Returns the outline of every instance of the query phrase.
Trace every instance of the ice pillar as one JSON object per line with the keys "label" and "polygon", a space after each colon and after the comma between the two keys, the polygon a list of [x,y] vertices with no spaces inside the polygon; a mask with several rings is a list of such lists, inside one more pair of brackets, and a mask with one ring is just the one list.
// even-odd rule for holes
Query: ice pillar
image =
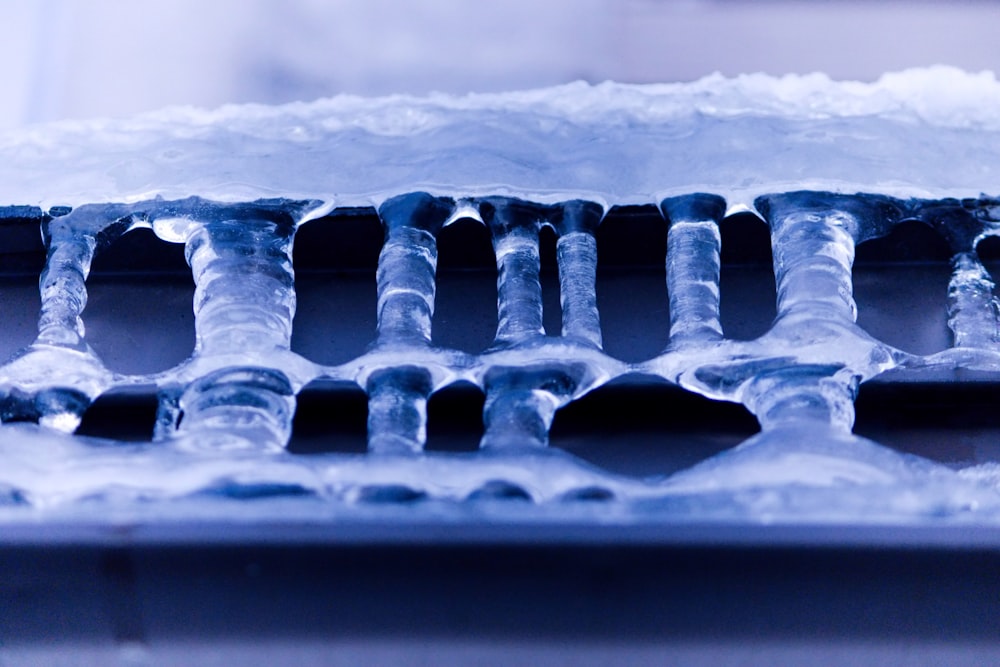
{"label": "ice pillar", "polygon": [[92,261],[98,248],[111,242],[127,230],[132,222],[128,208],[120,205],[84,205],[65,215],[43,222],[43,236],[48,249],[45,267],[39,281],[41,308],[38,323],[38,335],[34,343],[6,367],[8,387],[0,401],[0,415],[5,420],[26,418],[66,432],[74,431],[90,402],[111,384],[112,375],[85,341],[85,328],[81,316],[88,299],[86,283]]}
{"label": "ice pillar", "polygon": [[[225,448],[282,449],[289,440],[295,407],[294,386],[283,368],[271,359],[289,351],[295,305],[294,276],[291,256],[293,237],[303,203],[280,200],[231,205],[193,199],[161,207],[150,214],[156,232],[168,240],[183,242],[196,287],[194,301],[196,347],[192,365],[208,369],[175,393],[174,429],[165,431],[189,447],[214,449]],[[247,356],[258,363],[246,363]]]}
{"label": "ice pillar", "polygon": [[[586,363],[568,363],[563,352],[553,349],[563,345],[582,345],[599,348],[601,343],[600,325],[594,289],[596,270],[596,244],[593,233],[602,218],[603,208],[590,202],[572,201],[553,207],[545,207],[514,199],[495,198],[481,202],[480,213],[492,235],[498,271],[498,328],[490,364],[482,379],[486,395],[482,448],[546,447],[555,411],[575,395],[587,370]],[[561,236],[557,249],[563,310],[563,337],[553,339],[544,337],[538,235],[542,224],[553,224]],[[513,360],[522,353],[528,356],[526,362]]]}
{"label": "ice pillar", "polygon": [[660,206],[669,223],[667,248],[666,270],[671,322],[670,339],[672,347],[715,343],[723,338],[720,320],[720,260],[721,240],[719,225],[725,213],[726,203],[720,196],[706,194],[695,194],[665,199]]}
{"label": "ice pillar", "polygon": [[557,243],[557,258],[560,282],[560,300],[562,312],[562,337],[586,342],[598,348],[602,347],[602,336],[596,296],[597,245],[595,234],[604,214],[603,207],[593,202],[575,200],[565,203],[559,210],[555,225],[559,237]]}
{"label": "ice pillar", "polygon": [[[436,235],[452,213],[455,204],[449,199],[436,198],[424,193],[415,193],[389,199],[378,209],[386,234],[377,269],[378,311],[376,349],[427,350],[431,344],[431,325],[434,309],[437,250]],[[426,441],[426,403],[433,386],[430,370],[419,365],[395,366],[374,372],[367,377],[366,388],[369,397],[368,446],[370,451],[378,453],[406,453],[421,451]]]}
{"label": "ice pillar", "polygon": [[953,333],[954,347],[964,347],[986,349],[995,348],[1000,340],[1000,322],[998,322],[998,303],[994,293],[995,284],[983,265],[975,251],[957,253],[952,259],[952,274],[948,288],[949,305],[948,310],[948,324]]}
{"label": "ice pillar", "polygon": [[496,337],[496,345],[514,345],[544,335],[538,237],[544,213],[540,207],[519,200],[496,198],[483,203],[479,210],[492,236],[498,274],[498,327]]}
{"label": "ice pillar", "polygon": [[948,324],[953,334],[953,347],[995,349],[1000,343],[1000,305],[994,295],[995,283],[979,258],[976,247],[978,242],[987,230],[986,224],[956,200],[918,202],[916,216],[937,230],[947,241],[953,254],[951,261],[952,273],[948,288]]}
{"label": "ice pillar", "polygon": [[845,364],[810,358],[799,350],[818,345],[838,345],[846,351],[855,341],[856,305],[853,296],[852,269],[856,241],[872,234],[871,227],[884,225],[877,207],[868,208],[862,199],[821,193],[794,193],[757,199],[756,206],[767,218],[771,228],[773,260],[777,291],[777,319],[770,335],[771,344],[786,346],[777,352],[801,356],[797,364],[761,371],[751,380],[745,392],[745,400],[765,431],[802,422],[822,424],[837,432],[849,433],[855,420],[854,402],[860,369],[854,374]]}

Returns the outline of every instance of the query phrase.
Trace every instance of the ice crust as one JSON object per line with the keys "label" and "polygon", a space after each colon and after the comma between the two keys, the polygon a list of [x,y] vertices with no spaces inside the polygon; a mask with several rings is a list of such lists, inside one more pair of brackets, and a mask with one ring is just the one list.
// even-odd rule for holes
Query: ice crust
{"label": "ice crust", "polygon": [[875,83],[835,82],[820,74],[775,78],[753,74],[730,79],[715,75],[693,83],[650,85],[576,83],[544,90],[490,95],[364,98],[345,96],[275,107],[244,105],[210,110],[176,108],[126,119],[67,122],[28,128],[0,137],[0,201],[43,206],[138,201],[160,196],[170,200],[192,196],[232,202],[278,197],[322,201],[330,205],[374,205],[401,193],[419,191],[454,197],[506,195],[546,203],[584,198],[604,205],[657,202],[665,196],[707,191],[723,196],[731,206],[749,206],[762,194],[792,190],[878,193],[901,197],[973,197],[993,190],[1000,179],[1000,85],[991,73],[972,74],[944,67],[887,74]]}
{"label": "ice crust", "polygon": [[[216,502],[299,498],[308,507],[412,506],[412,516],[440,516],[514,500],[529,500],[528,507],[575,507],[544,516],[626,521],[672,520],[996,523],[1000,518],[1000,494],[991,465],[957,472],[852,435],[858,385],[895,368],[961,368],[1000,373],[1000,318],[991,278],[976,255],[977,240],[1000,233],[1000,205],[985,195],[1000,182],[1000,88],[994,78],[940,68],[885,76],[875,84],[834,83],[823,77],[708,79],[691,84],[636,86],[579,84],[521,94],[367,100],[342,98],[276,108],[231,107],[212,112],[172,110],[124,121],[96,121],[35,128],[2,141],[2,197],[13,203],[70,204],[72,212],[45,219],[42,230],[48,249],[37,340],[0,369],[0,516],[182,502],[195,512]],[[734,449],[666,479],[637,480],[608,474],[546,445],[555,411],[606,382],[629,373],[651,374],[710,398],[742,403],[758,418],[762,432]],[[195,351],[182,365],[154,375],[126,376],[109,371],[85,339],[86,278],[95,255],[138,228],[149,228],[166,242],[183,244],[194,282]],[[292,248],[298,226],[340,204],[375,203],[386,234],[375,277],[377,329],[366,354],[337,366],[320,365],[293,352],[290,345],[296,301]],[[857,243],[886,235],[903,220],[917,220],[940,232],[954,253],[948,312],[955,347],[928,357],[907,354],[880,341],[857,325],[851,273]],[[657,202],[669,226],[665,258],[671,320],[669,346],[653,359],[631,365],[605,355],[595,289],[598,229],[608,204]],[[476,356],[432,344],[438,232],[459,217],[472,217],[489,229],[497,262],[498,325],[493,346]],[[721,223],[728,210],[755,210],[770,225],[778,315],[768,332],[751,342],[728,339],[719,319]],[[368,455],[297,456],[286,453],[298,391],[317,378],[353,382],[368,394]],[[154,443],[129,445],[70,435],[90,403],[109,389],[155,384],[160,402]],[[463,380],[486,393],[480,450],[464,455],[425,454],[427,401],[434,392]],[[561,336],[544,335],[538,234],[546,225],[556,231],[562,318]],[[252,517],[261,505],[236,502],[236,515]]]}

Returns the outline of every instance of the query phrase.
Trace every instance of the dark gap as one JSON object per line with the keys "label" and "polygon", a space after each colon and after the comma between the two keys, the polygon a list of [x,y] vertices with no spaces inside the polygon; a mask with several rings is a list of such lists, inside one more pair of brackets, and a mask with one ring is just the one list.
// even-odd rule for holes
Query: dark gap
{"label": "dark gap", "polygon": [[361,356],[374,339],[377,319],[375,271],[384,236],[382,225],[372,208],[338,210],[328,216],[304,224],[296,233],[293,256],[296,273],[297,305],[291,344],[292,350],[315,362],[323,364],[339,364]]}
{"label": "dark gap", "polygon": [[38,274],[23,274],[19,273],[15,275],[0,274],[0,316],[3,320],[3,335],[0,339],[0,362],[6,362],[21,350],[33,342],[38,332],[37,326],[41,303],[38,284]]}
{"label": "dark gap", "polygon": [[482,418],[485,396],[477,386],[467,382],[460,382],[444,388],[432,395],[428,402],[427,451],[456,453],[477,451],[483,432],[483,423]]}
{"label": "dark gap", "polygon": [[495,259],[489,234],[484,225],[477,220],[465,218],[445,227],[438,235],[437,293],[432,332],[435,346],[477,354],[490,347],[495,337],[498,320]]}
{"label": "dark gap", "polygon": [[558,268],[556,249],[557,236],[554,230],[546,224],[539,232],[540,282],[542,292],[543,314],[543,325],[545,333],[549,336],[560,336],[562,329],[562,317]]}
{"label": "dark gap", "polygon": [[99,438],[103,438],[131,442],[148,442],[152,441],[158,406],[158,402],[155,387],[127,387],[129,388],[114,389],[98,397],[85,412],[75,434]]}
{"label": "dark gap", "polygon": [[976,251],[981,261],[985,264],[989,263],[994,265],[1000,262],[1000,236],[987,236],[977,244]]}
{"label": "dark gap", "polygon": [[44,268],[46,252],[41,239],[40,225],[43,217],[40,209],[26,206],[0,206],[0,231],[3,235],[3,245],[0,251],[0,312],[4,325],[4,335],[0,340],[0,363],[5,362],[35,339],[37,332],[37,320],[40,309],[40,298],[38,288],[38,276]]}
{"label": "dark gap", "polygon": [[738,444],[760,430],[757,421],[742,405],[712,400],[649,376],[628,376],[608,383],[558,411],[551,432],[551,444],[613,473],[643,477],[667,475],[692,466]]}
{"label": "dark gap", "polygon": [[99,250],[95,256],[87,283],[88,301],[82,316],[86,326],[87,340],[108,368],[119,373],[146,374],[158,372],[174,367],[190,357],[196,344],[193,310],[194,282],[184,257],[183,245],[161,241],[150,229],[142,228],[127,233],[110,246]]}
{"label": "dark gap", "polygon": [[658,356],[668,343],[670,322],[665,268],[666,246],[666,224],[658,209],[653,206],[613,207],[598,229],[597,236],[598,255],[597,294],[605,351],[610,355],[627,362],[638,362]]}
{"label": "dark gap", "polygon": [[928,225],[917,220],[906,220],[893,227],[889,234],[863,242],[856,247],[854,267],[872,263],[877,264],[889,262],[896,263],[947,263],[952,255],[947,242],[941,235]]}
{"label": "dark gap", "polygon": [[945,239],[924,223],[910,219],[896,226],[888,235],[858,244],[853,271],[854,298],[858,307],[858,324],[872,336],[890,345],[914,354],[932,354],[951,347],[952,335],[947,325],[948,289],[951,273],[949,262],[950,251]]}
{"label": "dark gap", "polygon": [[325,381],[316,381],[304,387],[297,397],[297,407],[293,422],[293,434],[287,450],[294,454],[341,453],[358,454],[367,451],[367,396],[358,386],[352,383]]}
{"label": "dark gap", "polygon": [[46,250],[42,242],[41,229],[42,215],[40,210],[32,207],[9,206],[0,208],[0,232],[3,236],[3,247],[0,251],[0,274],[6,275],[25,274],[37,277],[44,267]]}
{"label": "dark gap", "polygon": [[327,216],[306,223],[296,231],[294,251],[294,263],[296,271],[355,270],[372,273],[377,267],[378,258],[384,241],[384,230],[375,209],[371,207],[337,208]]}
{"label": "dark gap", "polygon": [[[977,254],[984,267],[987,271],[995,284],[1000,282],[1000,237],[996,236],[987,236],[977,244],[976,249]],[[995,295],[998,289],[994,289]]]}
{"label": "dark gap", "polygon": [[876,380],[862,385],[856,403],[855,433],[902,452],[913,454],[956,467],[960,467],[1000,461],[1000,413],[994,408],[1000,401],[1000,383],[981,381],[953,382],[881,382]]}
{"label": "dark gap", "polygon": [[460,218],[442,229],[437,238],[438,254],[437,271],[479,271],[490,272],[495,275],[496,265],[495,257],[489,233],[484,224],[473,218]]}
{"label": "dark gap", "polygon": [[98,248],[91,266],[91,276],[109,277],[124,274],[131,276],[137,274],[170,274],[190,278],[191,272],[186,262],[183,243],[170,243],[160,240],[150,228],[137,228],[124,234],[109,246]]}
{"label": "dark gap", "polygon": [[629,268],[640,266],[649,268],[663,266],[665,262],[666,242],[666,224],[658,208],[652,204],[643,206],[616,206],[611,208],[599,227],[597,235],[600,267],[607,269],[618,267]]}
{"label": "dark gap", "polygon": [[767,224],[751,213],[742,213],[725,218],[720,225],[721,244],[720,295],[720,318],[725,338],[736,340],[753,340],[767,332],[776,317],[776,287],[773,269],[770,234]]}
{"label": "dark gap", "polygon": [[740,266],[744,265],[765,266],[771,269],[773,265],[770,231],[768,224],[752,213],[745,212],[734,214],[724,218],[719,226],[722,238],[720,258],[723,265]]}

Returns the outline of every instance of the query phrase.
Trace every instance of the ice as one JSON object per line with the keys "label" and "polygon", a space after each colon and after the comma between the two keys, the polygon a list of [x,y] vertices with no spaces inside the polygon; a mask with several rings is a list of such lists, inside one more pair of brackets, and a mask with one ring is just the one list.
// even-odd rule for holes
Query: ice
{"label": "ice", "polygon": [[728,79],[716,75],[693,83],[649,85],[575,83],[536,91],[486,95],[365,98],[345,96],[283,106],[230,106],[211,111],[180,107],[124,120],[62,122],[0,135],[0,201],[41,206],[133,202],[154,198],[178,200],[194,195],[214,201],[240,202],[277,197],[350,205],[377,205],[394,196],[421,191],[451,198],[509,196],[545,204],[584,199],[604,204],[657,202],[668,196],[705,192],[722,196],[730,206],[751,206],[757,196],[792,190],[876,193],[901,197],[975,197],[996,187],[1000,169],[1000,86],[991,73],[971,74],[944,67],[890,74],[871,84],[832,81],[823,75],[772,77],[751,75]]}
{"label": "ice", "polygon": [[661,204],[664,214],[670,222],[667,251],[667,279],[671,318],[670,340],[672,346],[701,344],[710,345],[722,339],[720,316],[720,261],[721,238],[718,225],[725,213],[725,202],[721,197],[710,195],[690,195],[664,200]]}
{"label": "ice", "polygon": [[[952,368],[1000,373],[998,309],[993,280],[976,254],[979,240],[1000,233],[1000,208],[985,193],[1000,180],[1000,89],[993,76],[934,69],[886,76],[874,84],[834,83],[821,76],[776,79],[754,76],[663,86],[574,85],[519,94],[365,100],[345,97],[283,107],[232,107],[210,112],[178,108],[129,120],[56,124],[8,136],[0,144],[0,195],[13,204],[73,205],[71,212],[47,217],[42,231],[49,252],[39,286],[42,305],[37,340],[0,368],[0,500],[10,521],[33,511],[84,513],[89,506],[199,512],[216,502],[235,502],[238,517],[260,516],[247,499],[297,499],[299,516],[375,506],[413,507],[418,516],[493,515],[496,504],[519,499],[548,517],[631,521],[706,520],[884,522],[998,522],[1000,513],[995,464],[957,472],[852,434],[858,386],[894,369]],[[667,478],[633,479],[605,472],[547,445],[555,411],[617,377],[649,374],[710,398],[741,403],[759,420],[761,432],[738,447]],[[195,349],[189,360],[158,374],[113,374],[86,341],[87,276],[94,256],[139,227],[183,248],[194,282]],[[292,250],[299,227],[340,205],[375,204],[386,232],[374,280],[377,326],[365,353],[338,366],[315,363],[290,349],[296,300]],[[856,247],[908,220],[921,221],[939,232],[951,246],[953,271],[948,293],[953,349],[930,356],[909,355],[859,327],[851,277]],[[670,316],[669,344],[653,359],[628,364],[604,352],[596,282],[598,229],[610,204],[657,202],[668,224],[665,260]],[[435,346],[432,327],[437,285],[438,236],[449,224],[469,217],[486,227],[496,256],[498,325],[492,345],[478,355]],[[770,225],[777,318],[766,333],[748,342],[729,338],[720,321],[721,222],[732,211],[754,211]],[[299,391],[315,380],[353,382],[368,395],[368,454],[295,456],[286,452]],[[154,443],[124,444],[70,435],[91,403],[108,391],[155,385],[159,403]],[[463,454],[426,453],[428,399],[458,381],[472,383],[485,393],[479,450]],[[545,227],[555,232],[562,322],[560,335],[545,334],[539,235]]]}

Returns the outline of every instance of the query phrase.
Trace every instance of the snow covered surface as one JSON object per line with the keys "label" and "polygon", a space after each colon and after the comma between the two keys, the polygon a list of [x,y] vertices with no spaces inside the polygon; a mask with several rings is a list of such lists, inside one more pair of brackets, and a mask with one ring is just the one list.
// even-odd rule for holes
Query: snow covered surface
{"label": "snow covered surface", "polygon": [[316,199],[335,205],[379,204],[388,197],[419,190],[456,197],[508,195],[546,203],[583,197],[605,204],[657,202],[662,196],[704,192],[720,194],[733,206],[751,206],[757,195],[792,190],[877,193],[903,197],[967,197],[995,191],[1000,176],[1000,86],[992,73],[969,74],[952,68],[940,67],[885,75],[875,83],[835,82],[821,74],[777,78],[751,74],[729,79],[716,75],[687,84],[637,85],[579,83],[518,93],[448,96],[364,98],[345,96],[275,107],[248,105],[212,109],[175,108],[122,120],[63,122],[25,128],[0,136],[0,202],[48,206],[196,196],[225,202],[277,197]]}

